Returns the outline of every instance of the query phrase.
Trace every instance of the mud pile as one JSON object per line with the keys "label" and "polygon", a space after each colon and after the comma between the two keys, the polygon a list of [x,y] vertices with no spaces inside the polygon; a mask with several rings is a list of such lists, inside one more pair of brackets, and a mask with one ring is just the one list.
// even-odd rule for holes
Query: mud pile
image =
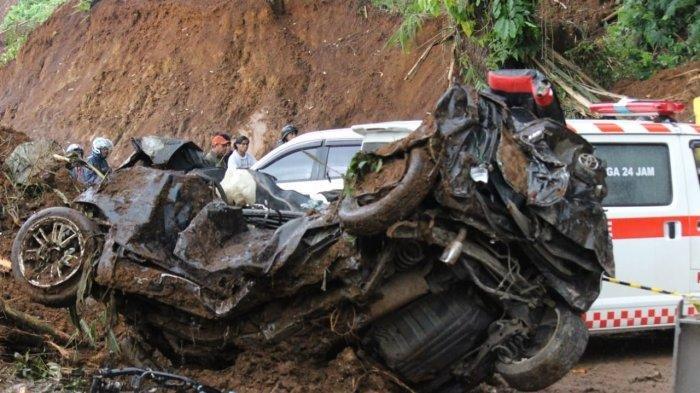
{"label": "mud pile", "polygon": [[[64,198],[58,195],[60,193],[66,198],[71,198],[77,194],[78,189],[69,178],[67,170],[63,169],[54,175],[52,183],[58,193],[47,187],[26,189],[13,185],[4,171],[0,171],[0,259],[9,263],[12,241],[21,223],[34,212],[45,207],[62,205]],[[2,297],[4,305],[37,318],[49,324],[56,330],[71,335],[75,330],[66,310],[46,308],[31,301],[12,278],[11,274],[4,270],[0,275],[0,286],[3,290]],[[15,351],[21,351],[22,355],[34,357],[37,351],[51,353],[50,349],[38,347],[29,347],[23,350],[17,349],[23,344],[15,343],[3,335],[13,332],[13,324],[4,316],[0,316],[0,376],[3,390],[14,383],[24,383],[15,379],[11,372],[16,368],[7,364],[12,361]],[[26,135],[5,127],[0,127],[0,168],[2,168],[4,161],[15,148],[19,144],[30,140]],[[55,354],[44,357],[48,361],[58,360],[59,356]],[[92,357],[94,353],[89,352],[82,354],[88,358]],[[74,366],[73,362],[67,362],[65,366]],[[5,347],[9,342],[11,348]]]}
{"label": "mud pile", "polygon": [[[13,185],[4,171],[0,170],[0,259],[10,260],[11,243],[22,222],[33,213],[47,207],[64,205],[64,197],[69,200],[76,196],[80,190],[78,185],[73,182],[66,169],[60,169],[52,178],[51,186],[36,188],[26,189]],[[3,295],[9,304],[20,310],[49,321],[61,330],[67,331],[70,324],[67,313],[62,310],[49,309],[33,303],[21,292],[9,274],[0,274],[0,285],[3,289]],[[6,127],[0,127],[0,168],[2,168],[4,161],[14,149],[18,145],[29,140],[25,134]]]}
{"label": "mud pile", "polygon": [[[411,78],[403,80],[423,51],[419,48],[408,54],[385,43],[400,21],[361,0],[312,2],[301,0],[286,0],[286,14],[275,16],[266,2],[255,0],[207,0],[192,2],[169,0],[159,2],[104,0],[97,2],[89,14],[76,11],[70,2],[57,11],[48,22],[33,32],[15,62],[0,70],[0,121],[15,128],[30,130],[30,136],[50,135],[60,142],[86,142],[99,133],[115,139],[119,156],[130,149],[127,138],[147,134],[189,138],[208,148],[208,137],[213,131],[225,130],[252,136],[252,151],[259,157],[277,140],[280,127],[292,121],[303,131],[343,127],[355,123],[401,119],[420,119],[447,86],[447,71],[450,59],[449,48],[436,47]],[[436,34],[438,25],[432,25],[416,40],[420,44]]]}
{"label": "mud pile", "polygon": [[618,2],[611,0],[557,0],[553,2],[539,2],[538,13],[542,21],[542,32],[552,43],[553,49],[562,53],[578,44],[581,40],[592,39],[605,33],[605,24],[604,19],[614,12]]}
{"label": "mud pile", "polygon": [[29,140],[25,134],[6,127],[0,127],[0,257],[9,258],[11,240],[19,226],[33,213],[45,207],[58,206],[64,205],[80,193],[80,186],[71,179],[68,170],[60,165],[58,170],[46,177],[48,183],[37,186],[26,187],[13,184],[4,170],[3,165],[5,160],[15,148],[18,145]]}

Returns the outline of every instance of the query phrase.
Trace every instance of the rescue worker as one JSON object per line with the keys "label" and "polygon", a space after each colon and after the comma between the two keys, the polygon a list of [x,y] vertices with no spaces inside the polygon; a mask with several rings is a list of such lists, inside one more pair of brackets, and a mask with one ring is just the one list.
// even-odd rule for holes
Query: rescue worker
{"label": "rescue worker", "polygon": [[[92,148],[92,152],[86,161],[98,170],[105,176],[110,170],[107,159],[113,148],[113,144],[111,140],[101,137],[93,139]],[[84,183],[88,185],[94,185],[99,183],[103,179],[92,170],[88,166],[85,169]]]}
{"label": "rescue worker", "polygon": [[[74,161],[71,161],[70,168],[70,175],[73,179],[83,183],[85,182],[85,169],[83,165],[75,163]],[[73,143],[69,145],[65,150],[65,154],[67,157],[72,159],[75,158],[82,160],[84,156],[84,151],[82,147],[78,144]]]}
{"label": "rescue worker", "polygon": [[287,124],[282,128],[281,132],[280,139],[278,142],[277,146],[279,146],[291,140],[297,136],[298,134],[298,130],[295,126],[291,124]]}
{"label": "rescue worker", "polygon": [[230,168],[245,169],[249,169],[254,163],[255,165],[256,160],[251,154],[247,152],[249,145],[250,141],[248,137],[242,135],[237,137],[234,143],[234,148],[232,153],[228,161],[228,167]]}
{"label": "rescue worker", "polygon": [[232,152],[231,149],[231,136],[225,133],[216,133],[211,140],[211,150],[206,154],[205,159],[210,166],[221,168],[226,168],[230,156]]}

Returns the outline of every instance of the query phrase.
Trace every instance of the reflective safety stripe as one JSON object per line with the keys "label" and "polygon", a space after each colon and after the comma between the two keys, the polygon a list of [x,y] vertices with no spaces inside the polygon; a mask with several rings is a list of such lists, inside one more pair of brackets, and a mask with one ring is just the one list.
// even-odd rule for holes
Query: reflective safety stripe
{"label": "reflective safety stripe", "polygon": [[[650,307],[648,308],[614,309],[606,310],[592,310],[585,313],[581,316],[586,325],[589,330],[609,330],[640,327],[661,326],[669,326],[675,323],[676,307]],[[698,311],[691,305],[686,305],[684,315],[695,315]]]}
{"label": "reflective safety stripe", "polygon": [[601,120],[590,119],[586,120],[578,119],[568,119],[566,127],[576,133],[585,134],[611,133],[644,134],[690,134],[694,135],[700,132],[700,125],[684,123],[659,123],[647,121],[627,120]]}
{"label": "reflective safety stripe", "polygon": [[614,123],[594,123],[594,127],[595,125],[601,132],[608,133],[620,133],[624,132],[622,128],[618,125]]}
{"label": "reflective safety stripe", "polygon": [[681,236],[692,237],[700,236],[700,230],[698,227],[698,221],[700,221],[700,216],[668,216],[666,217],[645,217],[615,218],[609,219],[609,231],[613,239],[631,239],[654,238],[660,238],[665,237],[665,230],[664,226],[669,222],[679,222],[681,226]]}
{"label": "reflective safety stripe", "polygon": [[658,123],[644,123],[641,125],[649,131],[649,132],[656,133],[668,133],[672,132],[670,130],[666,125]]}

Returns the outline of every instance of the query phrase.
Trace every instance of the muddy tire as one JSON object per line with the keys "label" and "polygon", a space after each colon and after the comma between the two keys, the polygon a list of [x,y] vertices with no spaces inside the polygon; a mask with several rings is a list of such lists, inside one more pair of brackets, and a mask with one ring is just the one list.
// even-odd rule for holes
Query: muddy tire
{"label": "muddy tire", "polygon": [[74,304],[83,267],[92,260],[100,244],[98,226],[79,211],[63,207],[53,207],[41,211],[33,215],[23,224],[13,242],[11,254],[13,277],[32,300],[50,307],[65,307]]}
{"label": "muddy tire", "polygon": [[437,174],[434,163],[430,158],[426,148],[413,148],[410,153],[408,161],[408,167],[403,177],[396,186],[387,193],[383,198],[365,205],[360,206],[356,198],[348,197],[343,199],[338,214],[341,224],[351,234],[361,236],[374,235],[382,233],[393,223],[406,217],[415,210],[430,192]]}
{"label": "muddy tire", "polygon": [[551,324],[552,328],[545,339],[539,344],[530,349],[530,356],[509,363],[501,362],[496,362],[496,370],[506,381],[511,387],[523,391],[537,391],[552,385],[566,375],[579,359],[585,350],[588,339],[588,332],[581,318],[565,307],[561,306],[554,309],[556,322]]}
{"label": "muddy tire", "polygon": [[376,322],[369,334],[366,347],[369,352],[373,352],[391,369],[422,392],[465,392],[478,385],[482,379],[491,374],[492,363],[487,364],[483,374],[473,375],[475,380],[457,380],[452,374],[451,368],[466,354],[473,350],[483,339],[488,327],[495,318],[489,311],[480,305],[480,300],[472,293],[458,288],[443,293],[426,295],[395,312],[388,314]]}

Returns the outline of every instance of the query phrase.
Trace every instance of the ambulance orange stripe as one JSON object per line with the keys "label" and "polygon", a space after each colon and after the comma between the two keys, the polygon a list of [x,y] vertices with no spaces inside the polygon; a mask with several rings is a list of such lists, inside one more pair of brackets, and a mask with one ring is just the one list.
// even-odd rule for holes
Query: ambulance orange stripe
{"label": "ambulance orange stripe", "polygon": [[614,123],[594,123],[594,127],[595,125],[601,132],[608,133],[622,133],[623,129],[618,125]]}
{"label": "ambulance orange stripe", "polygon": [[670,133],[670,129],[663,124],[657,123],[642,123],[642,126],[648,130],[649,132],[658,133]]}
{"label": "ambulance orange stripe", "polygon": [[612,239],[628,239],[659,238],[665,236],[665,225],[669,222],[680,222],[681,230],[680,236],[691,237],[700,236],[700,229],[698,229],[698,223],[700,220],[700,216],[670,216],[666,217],[620,218],[609,219],[609,228]]}

